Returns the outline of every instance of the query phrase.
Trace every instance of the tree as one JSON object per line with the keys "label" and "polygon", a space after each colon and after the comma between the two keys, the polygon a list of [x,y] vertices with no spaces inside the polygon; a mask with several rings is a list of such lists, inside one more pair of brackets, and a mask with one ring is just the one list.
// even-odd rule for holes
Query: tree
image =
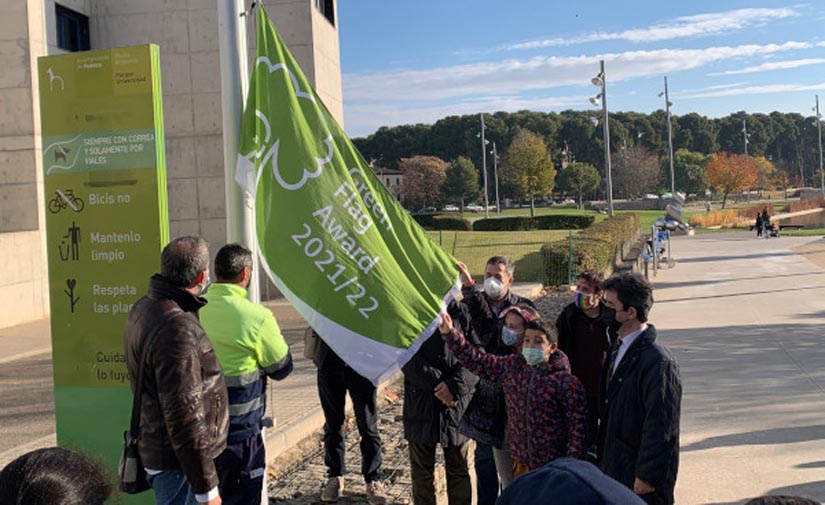
{"label": "tree", "polygon": [[763,157],[751,157],[750,162],[755,166],[757,173],[757,177],[755,183],[755,187],[759,192],[760,199],[763,190],[773,189],[774,185],[774,181],[776,169],[772,162]]}
{"label": "tree", "polygon": [[631,146],[621,150],[613,157],[614,161],[612,170],[613,186],[617,194],[625,198],[633,199],[655,190],[662,179],[659,158],[642,146]]}
{"label": "tree", "polygon": [[518,181],[524,194],[530,198],[531,216],[535,215],[534,196],[548,194],[553,190],[556,171],[545,143],[542,138],[528,130],[521,130],[513,140],[508,149],[506,171],[510,179]]}
{"label": "tree", "polygon": [[582,200],[584,194],[591,193],[597,189],[601,182],[601,178],[594,166],[586,163],[575,162],[570,164],[560,172],[557,181],[558,188],[564,191],[578,195],[578,208],[583,209]]}
{"label": "tree", "polygon": [[725,208],[727,197],[731,192],[745,190],[753,186],[757,179],[757,169],[745,155],[730,154],[723,151],[713,156],[706,167],[706,175],[708,183],[711,187],[723,193],[722,209]]}
{"label": "tree", "polygon": [[404,176],[403,183],[403,190],[404,200],[414,208],[423,207],[429,203],[435,205],[439,200],[440,195],[439,190],[446,177],[446,162],[433,156],[414,156],[410,158],[402,158],[398,166],[403,172]]}
{"label": "tree", "polygon": [[464,156],[460,156],[449,164],[446,170],[446,178],[440,188],[441,193],[445,200],[456,201],[460,201],[460,208],[463,213],[465,201],[471,202],[476,200],[481,193],[480,189],[477,183],[478,177],[478,172],[470,159]]}
{"label": "tree", "polygon": [[[676,190],[684,192],[686,196],[703,194],[707,188],[707,182],[705,174],[705,167],[709,161],[710,157],[699,152],[693,152],[686,149],[679,149],[674,154],[674,164],[675,182]],[[667,164],[669,160],[665,160],[662,164]]]}

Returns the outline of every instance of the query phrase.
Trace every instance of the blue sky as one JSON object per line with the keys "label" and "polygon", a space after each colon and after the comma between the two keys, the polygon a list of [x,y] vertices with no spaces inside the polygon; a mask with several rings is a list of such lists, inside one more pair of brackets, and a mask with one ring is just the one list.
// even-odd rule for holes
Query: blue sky
{"label": "blue sky", "polygon": [[798,112],[810,116],[815,94],[825,95],[825,2],[792,3],[772,0],[749,1],[549,0],[415,0],[337,0],[346,132],[351,136],[364,136],[381,127],[421,122],[430,123],[448,115],[528,109],[542,111],[592,108],[587,99],[599,92],[589,81],[599,71],[599,60],[605,60],[609,110],[650,112],[665,106],[657,94],[663,90],[663,77],[667,74],[673,114],[679,115],[693,112],[716,117],[740,110],[751,112]]}

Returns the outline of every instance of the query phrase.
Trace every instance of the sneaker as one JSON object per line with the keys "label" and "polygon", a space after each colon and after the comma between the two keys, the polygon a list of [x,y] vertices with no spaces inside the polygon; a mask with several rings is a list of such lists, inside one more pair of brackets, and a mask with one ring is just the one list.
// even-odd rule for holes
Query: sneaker
{"label": "sneaker", "polygon": [[338,501],[344,488],[344,484],[343,477],[339,476],[335,477],[331,477],[328,479],[321,492],[321,501],[326,503]]}
{"label": "sneaker", "polygon": [[384,505],[388,502],[385,495],[384,484],[380,481],[373,481],[366,484],[367,490],[368,503],[371,505]]}

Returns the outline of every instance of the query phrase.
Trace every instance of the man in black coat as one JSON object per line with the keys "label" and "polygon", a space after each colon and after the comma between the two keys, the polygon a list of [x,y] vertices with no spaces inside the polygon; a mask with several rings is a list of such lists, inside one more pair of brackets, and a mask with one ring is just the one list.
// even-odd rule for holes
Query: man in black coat
{"label": "man in black coat", "polygon": [[[472,489],[468,460],[472,456],[471,441],[458,431],[459,423],[472,397],[477,377],[461,366],[436,330],[421,346],[417,352],[403,368],[405,389],[403,411],[404,436],[409,444],[414,505],[436,505],[434,478],[436,447],[441,444],[444,455],[447,483],[447,492],[450,505],[470,505],[472,500]],[[471,328],[466,305],[453,301],[447,308],[456,325],[472,341],[478,343]]]}
{"label": "man in black coat", "polygon": [[679,424],[682,387],[677,363],[668,349],[656,340],[656,329],[646,321],[653,302],[652,287],[644,277],[637,273],[616,274],[605,282],[603,303],[614,312],[604,314],[607,319],[615,318],[618,328],[618,337],[612,345],[602,373],[600,398],[602,398],[599,433],[599,465],[606,474],[632,489],[649,504],[673,505],[679,458]]}

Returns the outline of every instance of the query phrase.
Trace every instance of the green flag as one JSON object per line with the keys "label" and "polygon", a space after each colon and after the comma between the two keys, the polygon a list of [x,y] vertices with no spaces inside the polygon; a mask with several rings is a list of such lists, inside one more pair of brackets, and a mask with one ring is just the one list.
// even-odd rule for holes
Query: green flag
{"label": "green flag", "polygon": [[256,238],[262,266],[277,287],[324,340],[350,366],[376,384],[388,378],[414,354],[422,341],[436,330],[440,312],[460,288],[454,259],[435,244],[386,190],[315,93],[261,6],[258,14],[257,47],[243,119],[236,177],[237,182],[255,197]]}

